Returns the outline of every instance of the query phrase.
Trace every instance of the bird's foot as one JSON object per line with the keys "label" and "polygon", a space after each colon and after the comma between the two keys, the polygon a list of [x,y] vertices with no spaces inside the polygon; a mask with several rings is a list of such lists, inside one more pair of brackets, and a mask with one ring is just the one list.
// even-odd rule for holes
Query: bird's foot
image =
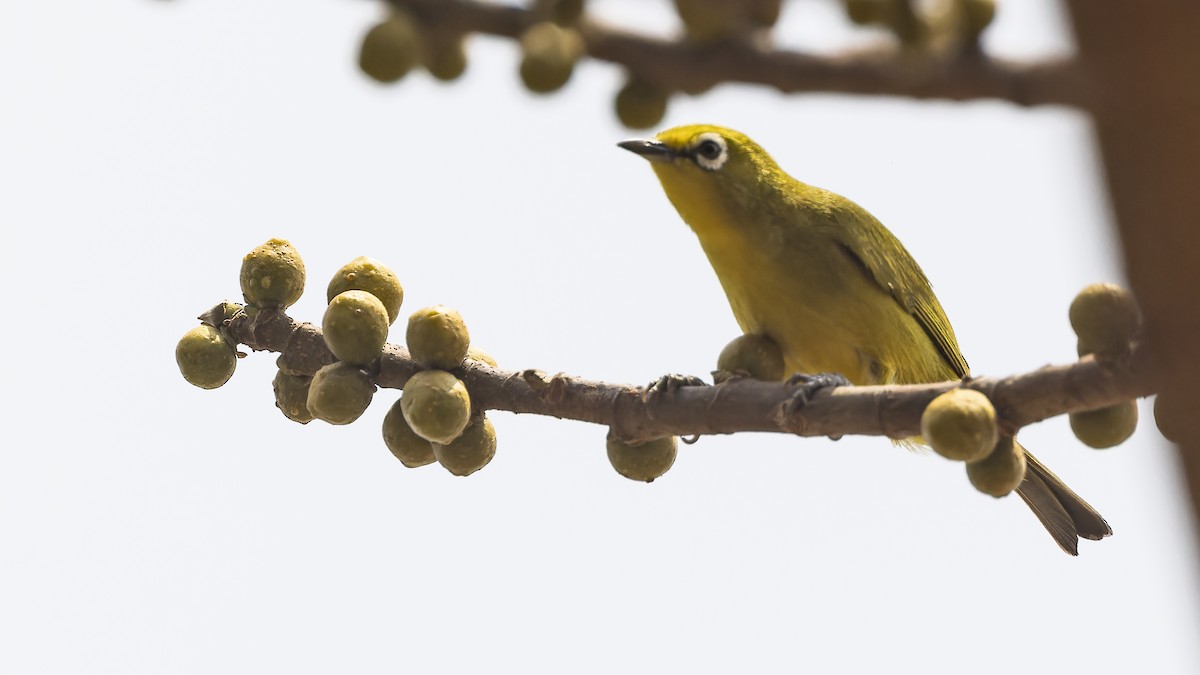
{"label": "bird's foot", "polygon": [[811,397],[819,390],[832,387],[850,386],[851,382],[841,374],[835,373],[826,373],[810,374],[796,373],[785,382],[787,386],[796,389],[791,395],[786,408],[786,413],[789,417],[807,405]]}
{"label": "bird's foot", "polygon": [[707,383],[698,377],[672,373],[665,375],[650,383],[646,388],[642,399],[648,401],[652,398],[665,394],[672,394],[680,388],[687,386],[707,386]]}

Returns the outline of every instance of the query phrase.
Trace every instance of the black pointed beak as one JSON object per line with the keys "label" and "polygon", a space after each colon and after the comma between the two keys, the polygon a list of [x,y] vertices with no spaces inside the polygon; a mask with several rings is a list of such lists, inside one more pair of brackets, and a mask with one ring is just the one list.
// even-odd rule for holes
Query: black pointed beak
{"label": "black pointed beak", "polygon": [[676,154],[674,150],[665,144],[661,142],[653,140],[630,140],[618,143],[617,145],[622,148],[637,154],[650,161],[663,162],[668,162],[675,158]]}

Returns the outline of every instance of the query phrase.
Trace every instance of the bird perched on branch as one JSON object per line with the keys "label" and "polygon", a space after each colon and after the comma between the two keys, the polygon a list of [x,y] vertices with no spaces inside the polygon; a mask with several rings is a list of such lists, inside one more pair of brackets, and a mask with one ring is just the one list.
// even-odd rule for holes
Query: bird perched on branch
{"label": "bird perched on branch", "polygon": [[[899,240],[866,210],[840,195],[800,182],[783,171],[765,150],[741,133],[714,125],[689,125],[663,131],[653,140],[626,141],[618,145],[649,160],[673,206],[695,232],[727,295],[737,321],[745,334],[766,336],[779,345],[788,373],[838,373],[857,385],[941,382],[965,378],[970,374],[952,328],[924,273]],[[1096,511],[1018,444],[1015,452],[1025,452],[1026,471],[1016,490],[1064,551],[1077,555],[1078,538],[1099,539],[1111,534],[1111,528]]]}

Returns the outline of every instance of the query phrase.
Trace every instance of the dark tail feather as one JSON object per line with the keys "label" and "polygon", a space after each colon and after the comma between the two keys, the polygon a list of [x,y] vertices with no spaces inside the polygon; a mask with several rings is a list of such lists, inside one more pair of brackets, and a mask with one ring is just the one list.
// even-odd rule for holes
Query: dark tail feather
{"label": "dark tail feather", "polygon": [[1038,460],[1026,450],[1027,467],[1025,478],[1016,491],[1063,550],[1071,555],[1078,555],[1078,537],[1097,540],[1112,534],[1111,528],[1100,514],[1084,501]]}

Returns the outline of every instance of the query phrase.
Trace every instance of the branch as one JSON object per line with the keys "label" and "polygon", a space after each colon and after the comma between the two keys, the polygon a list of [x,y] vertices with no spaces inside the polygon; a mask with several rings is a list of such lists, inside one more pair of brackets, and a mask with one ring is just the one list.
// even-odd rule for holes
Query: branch
{"label": "branch", "polygon": [[[1107,363],[1087,357],[1071,365],[1045,367],[1030,373],[1003,378],[974,378],[969,381],[897,386],[849,386],[820,390],[803,406],[794,405],[796,390],[785,383],[736,378],[719,385],[689,386],[648,395],[645,387],[598,382],[561,374],[550,376],[535,370],[509,371],[470,361],[452,372],[466,383],[474,408],[537,414],[610,426],[627,443],[671,435],[682,436],[721,434],[752,431],[789,433],[802,436],[880,435],[898,439],[919,435],[921,416],[928,402],[941,393],[963,385],[983,392],[994,403],[1002,431],[1012,434],[1023,426],[1062,414],[1112,405],[1154,393],[1156,381],[1147,348],[1136,347],[1127,358]],[[240,313],[220,326],[230,338],[255,350],[281,352],[280,367],[310,375],[334,360],[318,327],[295,321],[280,310],[261,310],[254,314]],[[406,347],[389,344],[370,370],[378,386],[400,389],[421,367],[410,358]],[[211,323],[211,317],[222,317],[222,304],[200,318]]]}
{"label": "branch", "polygon": [[[892,50],[828,57],[774,49],[743,40],[708,44],[660,39],[617,30],[584,18],[577,27],[584,40],[586,53],[594,59],[620,64],[643,79],[667,90],[698,92],[725,81],[765,85],[786,93],[829,93],[900,96],[918,99],[974,100],[987,98],[1000,99],[1024,106],[1061,104],[1084,107],[1087,98],[1079,67],[1072,58],[1025,64],[989,58],[975,51],[966,51],[951,59],[915,56]],[[527,27],[546,17],[536,10],[467,0],[386,0],[393,6],[407,10],[428,24],[453,33],[478,33],[517,38]]]}

